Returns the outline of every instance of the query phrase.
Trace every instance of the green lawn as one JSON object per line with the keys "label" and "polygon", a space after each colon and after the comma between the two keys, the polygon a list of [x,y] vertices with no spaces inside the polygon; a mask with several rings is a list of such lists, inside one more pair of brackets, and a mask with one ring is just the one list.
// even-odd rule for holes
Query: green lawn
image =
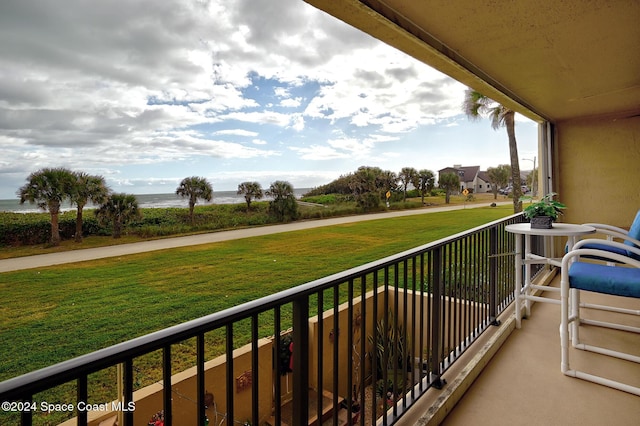
{"label": "green lawn", "polygon": [[513,211],[511,206],[479,208],[362,222],[225,242],[39,269],[0,274],[0,340],[2,347],[0,362],[0,381],[11,377],[214,312],[427,243],[508,215]]}

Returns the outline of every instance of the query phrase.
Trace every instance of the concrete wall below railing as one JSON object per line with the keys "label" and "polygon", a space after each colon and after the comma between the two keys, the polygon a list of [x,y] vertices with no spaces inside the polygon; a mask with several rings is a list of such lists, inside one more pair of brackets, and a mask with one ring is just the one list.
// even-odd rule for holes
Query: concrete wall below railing
{"label": "concrete wall below railing", "polygon": [[[172,376],[172,391],[174,424],[197,424],[196,411],[197,392],[196,375],[196,366]],[[205,410],[211,424],[219,425],[226,414],[226,356],[222,355],[205,363],[205,389],[214,396],[214,404]],[[259,405],[261,419],[267,420],[272,412],[273,370],[272,366],[273,340],[264,338],[258,341],[260,398]],[[158,382],[134,392],[135,409],[134,418],[134,426],[146,426],[154,414],[163,409],[163,384]],[[234,400],[235,420],[242,421],[251,419],[251,386],[243,388],[237,388]],[[246,345],[234,351],[234,375],[237,379],[235,386],[239,386],[238,379],[251,373],[251,345]],[[112,426],[116,420],[119,413],[108,411],[89,413],[89,426]],[[77,425],[74,417],[60,426]]]}
{"label": "concrete wall below railing", "polygon": [[[375,322],[381,318],[384,312],[380,307],[377,313],[373,316],[373,290],[365,294],[366,306],[363,312],[361,298],[356,298],[353,302],[352,308],[354,317],[352,325],[353,335],[354,354],[350,362],[353,367],[353,384],[357,387],[365,384],[358,383],[358,378],[361,368],[365,369],[365,377],[371,374],[371,363],[367,361],[366,353],[360,353],[362,338],[370,351],[368,339],[375,331]],[[323,352],[322,356],[323,368],[323,388],[331,390],[334,386],[334,368],[333,361],[335,345],[338,345],[339,359],[345,359],[346,355],[343,355],[348,345],[348,330],[350,318],[348,318],[348,303],[344,303],[339,306],[338,317],[338,326],[337,332],[334,328],[334,313],[333,309],[324,312],[322,316],[323,322]],[[310,318],[309,324],[310,346],[309,350],[310,358],[310,372],[317,372],[318,356],[318,316]],[[338,367],[338,374],[339,380],[337,388],[340,396],[347,397],[349,393],[347,386],[348,362],[339,362]],[[318,384],[317,375],[311,374],[309,378],[311,387],[317,390]],[[389,303],[392,307],[394,292],[389,290]],[[384,288],[380,287],[378,291],[381,306]],[[360,325],[363,318],[366,323],[364,337]]]}

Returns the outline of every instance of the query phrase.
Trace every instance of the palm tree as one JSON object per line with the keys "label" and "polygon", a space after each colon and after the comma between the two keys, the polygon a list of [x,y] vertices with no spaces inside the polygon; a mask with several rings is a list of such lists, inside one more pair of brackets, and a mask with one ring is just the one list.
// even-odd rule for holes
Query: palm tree
{"label": "palm tree", "polygon": [[384,171],[377,167],[371,169],[376,173],[376,187],[380,190],[381,194],[380,195],[384,194],[389,191],[392,192],[397,190],[398,175],[394,172],[387,170]]}
{"label": "palm tree", "polygon": [[192,177],[184,178],[176,190],[176,194],[185,197],[189,197],[189,217],[192,224],[194,220],[193,214],[195,205],[198,199],[203,199],[206,201],[211,201],[213,194],[213,190],[210,183],[204,177]]}
{"label": "palm tree", "polygon": [[496,167],[491,167],[487,169],[487,173],[489,180],[492,185],[492,191],[494,195],[494,199],[497,199],[498,187],[504,187],[508,184],[510,173],[511,175],[511,169],[509,165],[500,165]]}
{"label": "palm tree", "polygon": [[[351,192],[357,205],[365,211],[369,211],[378,207],[380,202],[380,192],[391,190],[389,179],[391,180],[392,172],[384,172],[380,169],[376,167],[360,166],[357,171],[350,176],[348,185]],[[395,179],[395,173],[392,178]]]}
{"label": "palm tree", "polygon": [[27,179],[28,182],[18,190],[17,194],[20,198],[20,204],[24,204],[27,200],[32,204],[37,204],[39,208],[49,212],[51,216],[51,237],[50,244],[57,247],[60,243],[59,220],[59,213],[62,202],[70,197],[75,180],[73,172],[65,168],[44,168],[32,173]]}
{"label": "palm tree", "polygon": [[486,114],[490,116],[492,129],[497,129],[503,126],[506,127],[508,137],[513,189],[513,195],[514,213],[518,213],[522,211],[522,204],[520,200],[522,195],[521,180],[518,157],[517,144],[515,134],[515,112],[497,103],[478,92],[468,88],[465,92],[465,97],[463,107],[465,114],[472,119],[479,119]]}
{"label": "palm tree", "polygon": [[255,199],[256,200],[262,199],[264,195],[261,185],[257,182],[244,182],[240,184],[239,183],[237,193],[239,195],[244,195],[245,200],[247,205],[247,212],[249,212],[250,208],[251,201]]}
{"label": "palm tree", "polygon": [[107,186],[104,177],[95,175],[90,175],[84,172],[74,173],[76,180],[70,199],[72,206],[74,203],[77,207],[76,223],[75,242],[81,242],[83,237],[83,210],[88,202],[95,204],[101,204],[105,202],[110,194],[110,190]]}
{"label": "palm tree", "polygon": [[417,175],[418,179],[418,183],[417,187],[420,191],[423,205],[424,203],[425,194],[429,192],[434,188],[435,180],[435,174],[430,170],[424,169],[419,171]]}
{"label": "palm tree", "polygon": [[117,239],[121,237],[122,229],[126,223],[134,219],[139,219],[141,215],[136,197],[131,194],[117,193],[112,195],[96,210],[95,214],[102,223],[112,222],[113,228],[113,238]]}
{"label": "palm tree", "polygon": [[459,190],[460,186],[460,180],[459,176],[455,173],[441,173],[438,184],[440,188],[445,190],[445,203],[448,204],[450,203],[450,196],[452,192]]}
{"label": "palm tree", "polygon": [[270,211],[281,221],[295,220],[297,218],[298,210],[293,187],[289,182],[283,181],[275,181],[270,186],[269,190],[266,191],[266,195],[272,197],[273,199],[270,203]]}
{"label": "palm tree", "polygon": [[409,167],[405,167],[401,169],[401,170],[397,178],[401,181],[403,189],[403,201],[406,201],[407,188],[410,183],[414,182],[416,176],[418,172],[415,168]]}

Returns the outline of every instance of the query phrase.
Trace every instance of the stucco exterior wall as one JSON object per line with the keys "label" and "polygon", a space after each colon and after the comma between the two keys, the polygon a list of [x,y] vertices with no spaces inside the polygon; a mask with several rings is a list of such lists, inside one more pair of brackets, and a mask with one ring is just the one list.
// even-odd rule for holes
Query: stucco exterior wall
{"label": "stucco exterior wall", "polygon": [[[339,326],[337,334],[334,329],[334,320],[333,309],[323,312],[323,353],[322,357],[323,367],[323,389],[332,390],[334,385],[333,378],[334,373],[333,356],[334,346],[337,341],[341,359],[347,358],[344,352],[348,346],[348,322],[351,318],[347,315],[348,303],[344,303],[339,306]],[[360,299],[354,299],[352,310],[356,319],[352,326],[354,331],[352,336],[355,352],[351,361],[353,370],[353,384],[358,386],[358,375],[361,369],[365,369],[365,377],[371,373],[371,364],[369,360],[365,360],[366,354],[360,353],[362,339],[366,340],[365,345],[369,351],[370,345],[368,339],[375,332],[374,324],[384,315],[384,308],[379,306],[378,312],[374,313],[373,306],[373,291],[366,293],[365,324],[366,333],[363,337],[360,329],[361,313],[363,312]],[[310,343],[309,347],[310,365],[310,371],[317,371],[317,365],[319,361],[317,356],[318,348],[317,340],[318,332],[318,316],[310,318]],[[350,394],[347,384],[348,368],[347,362],[340,362],[338,366],[338,395],[346,397]],[[319,388],[316,374],[309,375],[310,386],[315,389]],[[395,294],[394,290],[389,288],[389,305],[393,306]],[[379,302],[381,306],[384,287],[378,289]]]}
{"label": "stucco exterior wall", "polygon": [[640,117],[574,120],[558,123],[556,127],[557,136],[555,170],[557,198],[568,206],[562,221],[572,223],[599,222],[628,228],[640,206]]}
{"label": "stucco exterior wall", "polygon": [[[173,422],[179,425],[197,425],[196,403],[197,399],[196,366],[172,376]],[[222,355],[205,362],[205,389],[214,395],[214,405],[206,409],[205,413],[213,425],[228,424],[222,421],[226,414],[226,356]],[[271,415],[272,409],[273,367],[272,361],[273,345],[272,339],[261,339],[258,341],[259,363],[258,378],[261,390],[259,399],[260,418],[265,420]],[[134,426],[146,426],[153,415],[163,408],[163,385],[159,382],[133,392],[135,404]],[[251,387],[240,389],[236,388],[234,403],[234,413],[237,422],[251,419]],[[234,377],[238,377],[251,370],[251,345],[249,344],[234,350]],[[116,423],[117,413],[108,410],[103,412],[89,412],[89,426],[110,426]],[[58,426],[75,426],[78,420],[74,418]]]}

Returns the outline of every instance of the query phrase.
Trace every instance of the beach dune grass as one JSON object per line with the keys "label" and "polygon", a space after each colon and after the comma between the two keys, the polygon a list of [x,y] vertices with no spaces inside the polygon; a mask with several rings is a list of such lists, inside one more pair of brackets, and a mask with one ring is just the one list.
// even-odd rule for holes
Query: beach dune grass
{"label": "beach dune grass", "polygon": [[[510,206],[478,208],[368,221],[174,249],[58,266],[0,274],[0,341],[4,342],[0,359],[0,381],[139,336],[234,306],[467,230],[511,214]],[[176,349],[174,373],[194,365],[194,344],[187,342]],[[143,386],[159,379],[153,371],[159,364],[159,354],[141,363],[138,385]],[[214,356],[224,349],[222,335],[212,332],[206,336],[208,355]],[[238,346],[250,340],[249,324],[234,330]],[[267,317],[260,335],[271,335],[272,328]],[[106,381],[111,372],[100,373]],[[285,310],[285,325],[289,317]]]}

